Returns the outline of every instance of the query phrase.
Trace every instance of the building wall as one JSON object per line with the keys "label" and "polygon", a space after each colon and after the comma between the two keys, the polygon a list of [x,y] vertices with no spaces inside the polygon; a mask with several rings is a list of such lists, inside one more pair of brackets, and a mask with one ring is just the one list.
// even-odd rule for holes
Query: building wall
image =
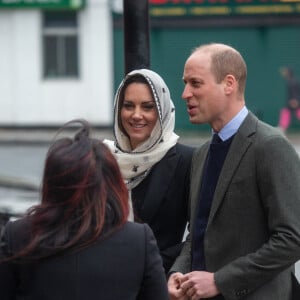
{"label": "building wall", "polygon": [[112,44],[111,40],[112,34],[111,17],[109,7],[109,0],[90,0],[84,9],[79,12],[79,59],[80,79],[44,79],[42,75],[42,12],[37,9],[0,9],[0,126],[59,126],[63,123],[74,118],[85,118],[95,125],[104,126],[110,126],[112,121],[113,82],[112,65]]}

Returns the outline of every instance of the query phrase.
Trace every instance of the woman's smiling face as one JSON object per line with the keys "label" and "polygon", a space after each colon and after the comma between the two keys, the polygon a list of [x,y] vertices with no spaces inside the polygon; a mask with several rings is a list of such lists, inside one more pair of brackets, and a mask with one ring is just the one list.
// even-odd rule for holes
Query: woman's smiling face
{"label": "woman's smiling face", "polygon": [[147,84],[134,82],[129,84],[126,88],[124,95],[124,99],[121,106],[120,117],[122,126],[126,132],[129,138],[132,149],[134,149],[149,138],[158,118],[158,114],[156,105],[150,88]]}

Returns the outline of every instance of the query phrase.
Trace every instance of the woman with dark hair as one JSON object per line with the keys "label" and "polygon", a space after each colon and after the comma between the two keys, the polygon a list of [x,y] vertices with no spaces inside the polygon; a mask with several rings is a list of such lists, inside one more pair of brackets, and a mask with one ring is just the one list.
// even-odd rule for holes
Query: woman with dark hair
{"label": "woman with dark hair", "polygon": [[89,125],[84,120],[74,120],[67,125],[81,123],[81,128],[74,138],[60,138],[50,147],[46,158],[43,178],[41,203],[31,208],[26,216],[16,221],[7,223],[0,243],[0,299],[63,300],[99,299],[103,300],[168,299],[166,284],[162,263],[152,231],[148,226],[127,222],[128,210],[128,193],[116,161],[110,151],[101,141],[89,138]]}
{"label": "woman with dark hair", "polygon": [[115,141],[104,140],[116,157],[123,177],[129,190],[130,210],[130,220],[142,223],[147,223],[153,231],[162,257],[166,274],[181,251],[184,234],[188,219],[189,179],[191,161],[194,149],[178,142],[179,136],[174,132],[175,124],[175,107],[172,101],[169,90],[165,82],[155,71],[145,69],[131,71],[121,83],[116,93],[114,107],[114,129]]}

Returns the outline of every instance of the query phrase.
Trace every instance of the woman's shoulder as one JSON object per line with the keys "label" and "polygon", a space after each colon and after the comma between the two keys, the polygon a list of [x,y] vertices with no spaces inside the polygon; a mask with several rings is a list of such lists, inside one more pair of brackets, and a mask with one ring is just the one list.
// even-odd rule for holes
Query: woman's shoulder
{"label": "woman's shoulder", "polygon": [[179,162],[180,165],[186,165],[186,166],[190,165],[193,156],[196,148],[189,145],[178,143],[174,146],[176,154],[180,157]]}
{"label": "woman's shoulder", "polygon": [[155,170],[155,174],[161,177],[162,169],[167,171],[170,174],[177,170],[181,170],[180,172],[184,173],[184,170],[189,169],[191,163],[195,148],[191,146],[183,144],[177,143],[171,148],[169,150],[166,154],[154,167],[150,175],[153,175],[154,170]]}
{"label": "woman's shoulder", "polygon": [[184,155],[188,155],[192,156],[196,148],[190,145],[183,144],[179,143],[178,142],[175,146],[177,151],[178,152]]}
{"label": "woman's shoulder", "polygon": [[124,236],[125,236],[130,239],[132,238],[134,241],[138,241],[138,240],[143,243],[142,241],[146,242],[150,240],[154,239],[154,234],[152,230],[148,224],[146,223],[139,223],[131,222],[127,221],[124,225],[121,231],[123,232]]}
{"label": "woman's shoulder", "polygon": [[167,153],[164,158],[176,155],[178,156],[182,156],[188,158],[193,156],[194,151],[196,148],[189,145],[178,143],[177,143],[172,147],[171,147]]}
{"label": "woman's shoulder", "polygon": [[4,228],[4,232],[8,232],[10,234],[17,235],[21,235],[23,236],[26,232],[30,232],[30,221],[28,217],[24,217],[19,219],[13,220],[11,220],[7,222]]}
{"label": "woman's shoulder", "polygon": [[28,241],[30,234],[31,230],[30,229],[30,223],[29,218],[25,217],[26,218],[22,218],[12,221],[8,221],[5,226],[3,230],[1,238],[3,240],[1,241],[8,245],[7,246],[14,251],[23,247],[24,244]]}
{"label": "woman's shoulder", "polygon": [[148,224],[144,223],[139,223],[129,222],[129,221],[125,223],[122,229],[122,231],[123,231],[132,235],[143,236],[148,235],[152,233],[152,231]]}

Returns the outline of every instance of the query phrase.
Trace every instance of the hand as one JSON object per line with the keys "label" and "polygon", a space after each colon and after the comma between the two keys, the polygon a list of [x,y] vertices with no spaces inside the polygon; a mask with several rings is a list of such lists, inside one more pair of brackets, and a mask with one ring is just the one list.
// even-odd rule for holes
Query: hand
{"label": "hand", "polygon": [[180,277],[181,285],[181,290],[192,300],[196,300],[208,298],[216,296],[220,293],[215,283],[214,278],[214,273],[207,272],[203,271],[194,271],[184,275]]}
{"label": "hand", "polygon": [[170,299],[171,300],[187,300],[189,299],[187,295],[185,295],[185,294],[181,288],[181,279],[184,275],[181,273],[177,272],[170,275],[168,282],[168,288]]}

